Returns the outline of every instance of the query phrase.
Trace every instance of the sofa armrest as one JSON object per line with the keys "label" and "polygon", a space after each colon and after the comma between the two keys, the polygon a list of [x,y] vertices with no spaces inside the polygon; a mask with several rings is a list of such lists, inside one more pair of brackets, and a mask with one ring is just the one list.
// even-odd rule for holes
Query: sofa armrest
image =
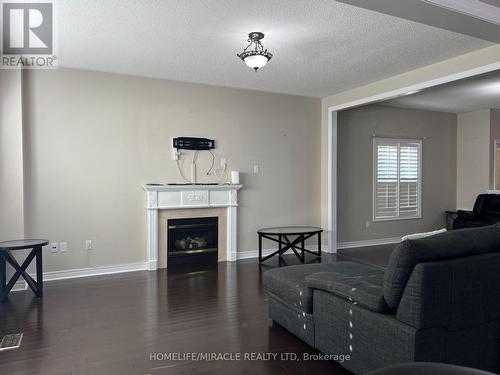
{"label": "sofa armrest", "polygon": [[384,299],[382,289],[383,277],[383,273],[375,273],[371,275],[349,276],[333,272],[319,272],[309,275],[305,280],[307,286],[313,289],[317,289],[332,293],[339,297],[343,298],[373,311],[381,313],[389,313],[390,309],[387,305]]}
{"label": "sofa armrest", "polygon": [[477,215],[472,211],[458,210],[457,212],[457,216],[467,219],[476,219]]}

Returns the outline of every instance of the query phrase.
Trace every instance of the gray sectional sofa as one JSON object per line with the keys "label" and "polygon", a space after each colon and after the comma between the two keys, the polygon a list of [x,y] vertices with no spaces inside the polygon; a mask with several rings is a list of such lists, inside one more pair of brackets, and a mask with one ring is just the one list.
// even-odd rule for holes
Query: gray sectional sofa
{"label": "gray sectional sofa", "polygon": [[272,320],[313,347],[326,354],[351,356],[340,364],[357,375],[392,364],[416,361],[449,363],[500,373],[500,224],[491,226],[452,231],[421,239],[407,240],[395,247],[386,269],[358,263],[343,261],[324,264],[299,265],[273,269],[265,272],[263,280],[268,297],[269,316]]}

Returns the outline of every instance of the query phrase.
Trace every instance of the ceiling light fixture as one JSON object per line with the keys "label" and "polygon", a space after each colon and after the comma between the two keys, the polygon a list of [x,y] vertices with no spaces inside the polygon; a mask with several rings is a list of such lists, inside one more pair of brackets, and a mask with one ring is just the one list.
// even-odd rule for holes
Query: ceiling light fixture
{"label": "ceiling light fixture", "polygon": [[256,71],[266,65],[269,60],[274,56],[264,48],[261,42],[265,35],[261,32],[252,32],[248,35],[248,39],[249,45],[240,53],[236,55],[245,62],[245,64]]}

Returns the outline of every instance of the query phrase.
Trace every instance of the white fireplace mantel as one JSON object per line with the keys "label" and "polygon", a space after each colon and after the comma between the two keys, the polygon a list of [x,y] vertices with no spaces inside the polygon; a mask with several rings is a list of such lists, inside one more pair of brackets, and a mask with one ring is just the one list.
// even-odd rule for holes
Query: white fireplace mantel
{"label": "white fireplace mantel", "polygon": [[164,184],[158,185],[148,184],[143,186],[147,196],[146,204],[147,216],[147,249],[148,269],[152,271],[158,268],[159,235],[158,230],[158,211],[163,210],[213,208],[227,208],[227,242],[226,261],[235,261],[237,248],[237,192],[243,185],[223,184],[225,185],[168,185]]}

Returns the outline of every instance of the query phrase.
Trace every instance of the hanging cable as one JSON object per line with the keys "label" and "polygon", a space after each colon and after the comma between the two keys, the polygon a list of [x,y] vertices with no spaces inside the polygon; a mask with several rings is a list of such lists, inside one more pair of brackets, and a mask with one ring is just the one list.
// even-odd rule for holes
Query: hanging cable
{"label": "hanging cable", "polygon": [[208,150],[212,157],[212,162],[210,167],[206,174],[206,175],[210,175],[213,169],[215,162],[215,157],[214,153],[210,150]]}
{"label": "hanging cable", "polygon": [[176,164],[180,175],[184,181],[188,183],[192,183],[192,181],[191,181],[185,177],[182,171],[181,165],[179,164],[179,160],[176,160]]}
{"label": "hanging cable", "polygon": [[[220,183],[226,183],[227,181],[228,176],[227,173],[227,164],[225,164],[223,169],[216,169],[214,170],[215,174],[218,179]],[[220,170],[222,173],[220,176],[218,173]]]}

